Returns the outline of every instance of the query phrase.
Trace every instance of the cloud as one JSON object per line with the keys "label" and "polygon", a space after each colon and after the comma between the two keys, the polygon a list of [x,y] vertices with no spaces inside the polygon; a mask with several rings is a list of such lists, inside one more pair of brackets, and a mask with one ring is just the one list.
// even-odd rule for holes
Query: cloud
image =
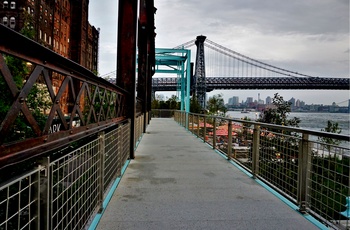
{"label": "cloud", "polygon": [[[349,77],[349,0],[295,0],[291,1],[271,0],[218,0],[214,1],[192,0],[155,0],[155,7],[158,9],[155,16],[156,35],[156,47],[163,48],[169,48],[174,47],[194,39],[199,35],[205,35],[209,39],[219,44],[252,58],[267,62],[273,65],[310,75],[317,76]],[[115,70],[116,47],[117,9],[118,1],[106,0],[90,1],[90,22],[97,27],[101,27],[100,42],[100,74],[107,73]],[[253,91],[239,91],[240,94],[249,94]],[[321,100],[321,96],[311,96],[316,100]],[[350,93],[342,91],[339,95],[343,96]],[[323,101],[335,96],[334,92]],[[326,96],[329,91],[321,94]],[[193,60],[195,56],[193,52],[192,56]]]}

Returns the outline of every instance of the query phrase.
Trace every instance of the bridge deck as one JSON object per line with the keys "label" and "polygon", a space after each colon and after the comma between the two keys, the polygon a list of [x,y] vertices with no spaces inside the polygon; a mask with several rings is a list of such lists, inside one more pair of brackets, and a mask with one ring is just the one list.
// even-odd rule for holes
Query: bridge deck
{"label": "bridge deck", "polygon": [[131,161],[99,223],[96,229],[318,229],[317,227],[260,185],[254,180],[241,171],[171,119],[152,119],[136,152],[136,159]]}

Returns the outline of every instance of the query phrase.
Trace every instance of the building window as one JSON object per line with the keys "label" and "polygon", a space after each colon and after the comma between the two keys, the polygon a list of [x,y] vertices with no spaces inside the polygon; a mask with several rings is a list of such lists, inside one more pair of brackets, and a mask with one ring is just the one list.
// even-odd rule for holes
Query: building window
{"label": "building window", "polygon": [[42,39],[42,30],[39,30],[39,39]]}
{"label": "building window", "polygon": [[44,35],[44,41],[47,42],[47,36],[45,32]]}
{"label": "building window", "polygon": [[12,1],[11,0],[10,7],[11,9],[15,9],[16,7],[16,3]]}
{"label": "building window", "polygon": [[3,8],[5,8],[3,9],[8,8],[8,1],[4,1],[3,4]]}
{"label": "building window", "polygon": [[8,26],[8,18],[7,17],[3,17],[3,21],[2,19],[3,23],[3,25]]}
{"label": "building window", "polygon": [[14,29],[16,24],[15,21],[15,17],[11,17],[10,20],[10,28]]}
{"label": "building window", "polygon": [[49,45],[51,45],[51,36],[49,36],[48,41]]}

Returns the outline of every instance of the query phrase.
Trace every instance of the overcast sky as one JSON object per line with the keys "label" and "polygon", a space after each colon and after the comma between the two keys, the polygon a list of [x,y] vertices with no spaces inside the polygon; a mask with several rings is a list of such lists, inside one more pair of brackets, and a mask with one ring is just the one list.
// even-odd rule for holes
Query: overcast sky
{"label": "overcast sky", "polygon": [[[205,35],[210,40],[235,51],[255,59],[283,68],[314,76],[335,77],[349,77],[349,0],[295,0],[291,1],[271,0],[218,0],[212,1],[206,0],[155,0],[155,6],[157,10],[155,17],[156,29],[156,47],[163,48],[171,48],[194,39],[199,35]],[[101,29],[100,38],[99,70],[100,76],[116,70],[116,41],[118,1],[114,0],[90,0],[90,6],[89,19],[91,24]],[[277,92],[287,100],[293,97],[304,101],[308,104],[328,104],[346,101],[350,98],[349,91],[281,90],[235,90],[209,92],[208,96],[222,92],[226,103],[231,96],[239,96],[241,102],[251,95],[256,100],[259,92],[262,99],[273,95]],[[160,92],[166,96],[173,94]]]}

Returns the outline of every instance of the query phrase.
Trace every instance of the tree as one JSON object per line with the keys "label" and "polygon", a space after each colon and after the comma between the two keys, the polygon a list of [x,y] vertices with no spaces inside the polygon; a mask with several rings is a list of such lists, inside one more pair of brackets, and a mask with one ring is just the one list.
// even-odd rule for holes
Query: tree
{"label": "tree", "polygon": [[[27,97],[25,102],[32,113],[40,128],[43,128],[46,122],[45,110],[49,109],[52,103],[48,91],[47,87],[38,81],[43,81],[40,76],[37,82],[33,85]],[[18,89],[22,89],[25,83],[26,79],[30,74],[32,67],[26,62],[18,58],[8,55],[3,55],[5,62],[9,69],[13,79]],[[5,142],[17,141],[23,139],[36,136],[35,135],[21,112],[16,119],[12,128],[12,131],[5,137]],[[0,123],[5,119],[6,115],[10,109],[14,100],[4,79],[0,73]],[[24,11],[23,13],[24,25],[20,32],[25,36],[33,40],[35,33],[31,15]]]}
{"label": "tree", "polygon": [[227,109],[224,104],[224,99],[222,98],[222,94],[218,94],[209,98],[208,103],[207,102],[208,109],[210,114],[219,115],[222,113],[225,116]]}
{"label": "tree", "polygon": [[168,106],[169,104],[169,109],[176,110],[180,109],[179,106],[179,101],[177,97],[178,96],[172,95],[167,101]]}
{"label": "tree", "polygon": [[[327,126],[323,129],[321,129],[321,131],[326,132],[340,134],[342,130],[337,122],[333,122],[329,120],[328,119]],[[342,142],[340,140],[332,139],[334,138],[324,137],[318,137],[318,140],[325,144],[323,145],[329,152],[331,149],[331,145],[338,145]]]}
{"label": "tree", "polygon": [[180,103],[175,95],[173,95],[165,101],[164,100],[164,96],[162,95],[157,95],[157,97],[153,100],[152,101],[152,109],[167,109],[176,110],[180,109]]}
{"label": "tree", "polygon": [[291,119],[287,119],[288,114],[291,112],[291,102],[285,101],[284,101],[282,96],[278,95],[278,93],[276,93],[273,98],[272,103],[274,106],[274,108],[264,109],[261,114],[260,112],[259,119],[256,121],[260,122],[279,125],[292,126],[299,127],[300,119],[296,117],[295,117]]}
{"label": "tree", "polygon": [[190,112],[195,113],[201,113],[202,111],[201,105],[199,103],[196,97],[192,96],[194,97],[191,97],[190,102]]}

